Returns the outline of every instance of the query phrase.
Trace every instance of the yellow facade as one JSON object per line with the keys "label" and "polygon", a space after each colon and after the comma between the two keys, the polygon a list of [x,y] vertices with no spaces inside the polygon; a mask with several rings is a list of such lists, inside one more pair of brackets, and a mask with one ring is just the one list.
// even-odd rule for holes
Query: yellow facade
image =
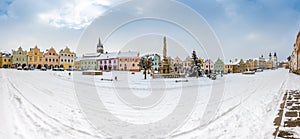
{"label": "yellow facade", "polygon": [[65,47],[67,48],[61,50],[59,53],[60,58],[59,59],[59,63],[60,67],[62,67],[66,70],[72,68],[74,68],[75,59],[76,55],[73,51],[72,53],[68,47]]}
{"label": "yellow facade", "polygon": [[0,62],[1,60],[0,65],[0,67],[3,68],[9,68],[13,67],[12,64],[12,58],[11,54],[2,54],[4,55],[1,54]]}
{"label": "yellow facade", "polygon": [[234,69],[234,66],[236,65],[230,64],[226,64],[224,67],[224,73],[233,73]]}
{"label": "yellow facade", "polygon": [[29,67],[33,67],[39,69],[44,66],[44,52],[41,52],[39,48],[36,45],[33,49],[32,47],[28,53],[28,63]]}

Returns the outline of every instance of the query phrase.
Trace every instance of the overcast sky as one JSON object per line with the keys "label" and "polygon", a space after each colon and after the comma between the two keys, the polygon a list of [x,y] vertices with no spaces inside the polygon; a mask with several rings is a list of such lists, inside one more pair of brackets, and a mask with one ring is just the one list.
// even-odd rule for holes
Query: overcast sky
{"label": "overcast sky", "polygon": [[[182,3],[190,7],[205,19],[218,38],[226,61],[236,58],[256,58],[263,54],[266,58],[270,52],[276,52],[280,60],[284,60],[291,54],[296,38],[297,33],[300,29],[300,0],[201,0],[178,0]],[[110,11],[116,10],[114,7],[125,1],[115,0],[33,0],[0,0],[0,51],[9,51],[16,49],[20,46],[27,50],[37,45],[44,51],[52,46],[58,51],[68,45],[72,50],[76,51],[80,40],[84,32],[96,18]],[[149,51],[156,51],[161,53],[161,46],[157,46],[162,40],[161,34],[155,32],[148,37],[144,34],[134,40],[128,41],[126,45],[122,46],[121,44],[105,41],[104,42],[105,51],[117,51],[126,47],[134,49],[134,45],[138,45],[142,44],[146,47],[152,47],[156,49],[149,49]],[[174,57],[177,55],[182,58],[191,53],[190,50],[180,53],[187,44],[171,35],[168,40],[171,50],[167,52]],[[126,36],[127,34],[123,32],[116,35],[113,41],[118,42],[118,36],[123,39],[122,34]],[[138,12],[142,12],[144,8],[131,7],[127,9],[136,8]],[[163,29],[166,25],[155,23],[155,25]],[[205,52],[198,50],[199,55],[205,57]],[[141,27],[152,24],[152,22],[147,24],[137,24]],[[97,39],[92,38],[94,42],[92,47],[96,46]],[[174,29],[173,35],[180,32]],[[127,25],[127,30],[134,30]],[[182,48],[176,50],[176,46]],[[171,11],[176,13],[181,11]],[[171,30],[165,30],[166,32]]]}

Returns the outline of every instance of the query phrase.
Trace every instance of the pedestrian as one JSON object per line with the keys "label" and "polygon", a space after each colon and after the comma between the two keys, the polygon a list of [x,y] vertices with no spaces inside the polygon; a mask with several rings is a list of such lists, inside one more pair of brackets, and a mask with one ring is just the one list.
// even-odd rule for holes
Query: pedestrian
{"label": "pedestrian", "polygon": [[69,72],[69,76],[71,76],[71,72]]}
{"label": "pedestrian", "polygon": [[117,81],[117,76],[115,76],[115,81]]}

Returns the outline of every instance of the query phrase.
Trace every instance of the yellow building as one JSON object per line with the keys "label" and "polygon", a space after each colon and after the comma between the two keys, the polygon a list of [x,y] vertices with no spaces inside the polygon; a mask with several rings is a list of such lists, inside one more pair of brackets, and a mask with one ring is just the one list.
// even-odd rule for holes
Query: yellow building
{"label": "yellow building", "polygon": [[62,49],[59,53],[60,58],[59,62],[60,66],[61,69],[62,67],[66,70],[69,69],[74,68],[74,66],[76,55],[73,51],[72,53],[68,47],[64,48],[66,49]]}
{"label": "yellow building", "polygon": [[0,52],[0,68],[2,68],[2,52]]}
{"label": "yellow building", "polygon": [[0,53],[1,54],[0,63],[0,68],[9,68],[13,67],[12,64],[12,55],[8,53]]}
{"label": "yellow building", "polygon": [[31,67],[35,68],[40,69],[43,67],[44,63],[44,52],[40,51],[40,50],[36,45],[34,48],[30,48],[30,51],[28,53],[28,66]]}

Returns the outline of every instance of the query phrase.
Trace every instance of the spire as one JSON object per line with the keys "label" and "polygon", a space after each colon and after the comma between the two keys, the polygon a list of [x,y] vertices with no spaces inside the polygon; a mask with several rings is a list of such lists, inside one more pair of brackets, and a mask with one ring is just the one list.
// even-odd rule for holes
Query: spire
{"label": "spire", "polygon": [[276,51],[274,54],[274,57],[277,57]]}
{"label": "spire", "polygon": [[101,42],[100,36],[99,39],[97,46],[97,53],[99,53],[103,54],[104,50],[103,48],[103,44]]}
{"label": "spire", "polygon": [[271,55],[273,54],[269,53],[269,57],[273,56]]}
{"label": "spire", "polygon": [[99,40],[97,46],[98,47],[103,48],[103,45],[102,45],[100,37],[99,36]]}

